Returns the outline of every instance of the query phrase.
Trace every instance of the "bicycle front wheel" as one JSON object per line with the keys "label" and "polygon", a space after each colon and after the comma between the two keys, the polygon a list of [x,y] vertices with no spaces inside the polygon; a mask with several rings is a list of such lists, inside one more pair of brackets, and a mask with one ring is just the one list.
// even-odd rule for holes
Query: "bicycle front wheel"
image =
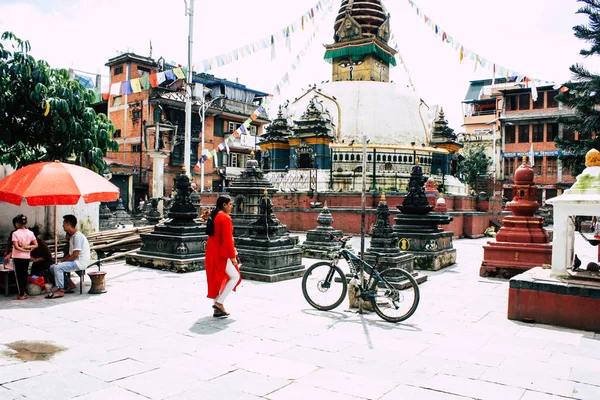
{"label": "bicycle front wheel", "polygon": [[342,302],[347,292],[347,284],[345,276],[340,268],[328,262],[318,262],[309,267],[303,276],[302,285],[302,292],[307,302],[313,307],[319,310],[326,311],[331,310],[339,306]]}
{"label": "bicycle front wheel", "polygon": [[391,268],[381,272],[379,275],[381,279],[376,278],[371,289],[373,293],[371,300],[374,309],[378,316],[389,322],[399,322],[407,319],[416,311],[420,298],[420,291],[417,283],[410,273],[398,268]]}

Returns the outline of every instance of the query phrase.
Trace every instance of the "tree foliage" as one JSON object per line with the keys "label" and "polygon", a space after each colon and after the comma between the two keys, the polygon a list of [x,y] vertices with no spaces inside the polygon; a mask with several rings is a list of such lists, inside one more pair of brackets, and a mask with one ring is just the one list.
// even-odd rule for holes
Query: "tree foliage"
{"label": "tree foliage", "polygon": [[[573,141],[558,137],[555,141],[557,146],[562,152],[560,158],[564,166],[571,169],[572,175],[577,176],[585,169],[585,155],[591,148],[600,149],[600,138],[596,137],[600,129],[600,76],[590,71],[580,64],[575,64],[570,67],[572,74],[571,80],[565,83],[556,99],[563,104],[576,110],[575,116],[559,118],[559,122],[563,124],[564,128],[579,132],[579,141]],[[600,54],[600,0],[577,0],[585,4],[576,13],[588,15],[589,19],[589,26],[579,25],[573,28],[576,37],[590,43],[590,48],[581,50],[580,54],[587,57]]]}
{"label": "tree foliage", "polygon": [[458,170],[459,174],[463,176],[471,188],[475,188],[478,175],[486,174],[488,166],[491,165],[491,161],[487,156],[485,152],[485,147],[482,145],[469,143],[462,149],[461,154],[463,158],[459,161]]}
{"label": "tree foliage", "polygon": [[118,144],[111,139],[114,127],[105,114],[97,114],[91,106],[94,100],[94,93],[76,81],[70,79],[67,71],[63,69],[52,69],[44,60],[35,60],[30,54],[30,45],[28,41],[22,40],[10,32],[4,32],[0,38],[0,162],[18,168],[35,162],[56,160],[65,161],[75,155],[75,163],[101,173],[106,171],[106,164],[103,159],[108,150],[118,150]]}

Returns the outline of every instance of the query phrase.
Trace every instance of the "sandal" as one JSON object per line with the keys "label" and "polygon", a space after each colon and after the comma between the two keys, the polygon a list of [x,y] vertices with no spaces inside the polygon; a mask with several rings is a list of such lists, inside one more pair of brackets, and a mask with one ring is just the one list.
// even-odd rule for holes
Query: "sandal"
{"label": "sandal", "polygon": [[60,295],[56,295],[56,292],[52,292],[45,296],[46,299],[52,299],[64,297],[64,294]]}
{"label": "sandal", "polygon": [[219,312],[225,315],[229,315],[230,314],[223,309],[219,307],[216,304],[211,307],[215,310],[215,314],[217,312]]}
{"label": "sandal", "polygon": [[24,300],[28,298],[24,295],[25,296],[21,296],[17,295],[13,297],[13,300]]}
{"label": "sandal", "polygon": [[216,309],[213,314],[213,317],[218,318],[226,318],[230,315],[229,314],[222,311],[218,309]]}

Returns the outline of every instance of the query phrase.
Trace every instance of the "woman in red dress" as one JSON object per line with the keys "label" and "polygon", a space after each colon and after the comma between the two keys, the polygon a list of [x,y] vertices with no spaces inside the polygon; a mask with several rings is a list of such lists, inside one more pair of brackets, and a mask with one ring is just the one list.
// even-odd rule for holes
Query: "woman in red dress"
{"label": "woman in red dress", "polygon": [[224,306],[225,300],[232,290],[234,291],[241,281],[241,276],[238,263],[237,252],[234,246],[233,229],[232,219],[229,215],[233,206],[233,202],[229,196],[221,195],[217,200],[215,209],[211,213],[214,230],[212,235],[209,235],[205,253],[205,265],[208,287],[208,293],[207,297],[214,300],[213,312],[213,317],[226,317],[229,315]]}

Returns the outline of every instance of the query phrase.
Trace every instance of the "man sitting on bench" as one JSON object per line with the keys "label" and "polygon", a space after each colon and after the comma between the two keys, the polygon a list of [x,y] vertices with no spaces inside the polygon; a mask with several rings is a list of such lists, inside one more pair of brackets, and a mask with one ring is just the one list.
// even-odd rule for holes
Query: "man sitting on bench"
{"label": "man sitting on bench", "polygon": [[59,264],[50,266],[50,268],[54,275],[57,289],[45,297],[49,299],[63,297],[65,293],[65,288],[64,273],[79,270],[84,270],[90,261],[90,247],[87,238],[76,228],[77,224],[77,218],[73,215],[65,215],[63,218],[63,228],[69,237],[69,254],[65,256]]}

